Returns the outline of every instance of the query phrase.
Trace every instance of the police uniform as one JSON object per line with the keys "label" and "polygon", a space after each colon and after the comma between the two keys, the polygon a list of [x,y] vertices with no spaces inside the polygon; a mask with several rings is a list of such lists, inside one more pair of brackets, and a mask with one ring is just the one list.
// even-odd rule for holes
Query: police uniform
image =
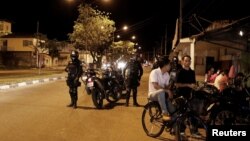
{"label": "police uniform", "polygon": [[131,59],[128,63],[126,67],[124,73],[125,71],[125,80],[127,89],[126,100],[126,106],[130,105],[129,104],[130,94],[132,90],[133,93],[133,105],[135,106],[139,106],[139,104],[137,102],[137,88],[140,84],[140,80],[142,75],[143,75],[143,69],[140,62],[136,59]]}
{"label": "police uniform", "polygon": [[66,82],[69,88],[69,92],[71,99],[71,103],[68,105],[66,106],[70,107],[77,108],[77,102],[78,98],[77,89],[81,84],[79,81],[79,79],[81,76],[83,72],[81,62],[78,58],[78,56],[79,56],[77,51],[72,51],[70,57],[71,57],[71,61],[70,61],[65,69],[65,70],[68,74],[68,76]]}

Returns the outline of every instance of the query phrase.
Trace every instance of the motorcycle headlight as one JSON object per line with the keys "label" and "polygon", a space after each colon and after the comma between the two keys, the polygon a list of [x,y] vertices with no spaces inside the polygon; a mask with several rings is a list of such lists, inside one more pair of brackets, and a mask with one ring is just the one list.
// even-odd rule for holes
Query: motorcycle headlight
{"label": "motorcycle headlight", "polygon": [[102,69],[106,69],[111,66],[110,65],[110,64],[103,64],[102,67]]}
{"label": "motorcycle headlight", "polygon": [[120,69],[124,69],[126,65],[126,63],[124,62],[118,62],[117,68]]}

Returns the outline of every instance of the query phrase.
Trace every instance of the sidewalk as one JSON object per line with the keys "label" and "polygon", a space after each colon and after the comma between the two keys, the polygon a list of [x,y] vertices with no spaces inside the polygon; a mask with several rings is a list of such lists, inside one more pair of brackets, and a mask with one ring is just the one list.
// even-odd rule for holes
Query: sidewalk
{"label": "sidewalk", "polygon": [[48,82],[63,79],[66,77],[66,73],[61,69],[42,69],[39,75],[39,70],[37,69],[30,69],[26,70],[0,70],[0,90],[8,89],[13,88],[30,85],[35,84]]}

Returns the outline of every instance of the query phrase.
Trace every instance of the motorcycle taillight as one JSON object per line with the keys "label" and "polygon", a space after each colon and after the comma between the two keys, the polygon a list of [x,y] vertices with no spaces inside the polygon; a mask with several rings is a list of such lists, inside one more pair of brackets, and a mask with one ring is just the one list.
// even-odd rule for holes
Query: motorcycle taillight
{"label": "motorcycle taillight", "polygon": [[89,77],[88,82],[92,82],[92,79],[90,78]]}

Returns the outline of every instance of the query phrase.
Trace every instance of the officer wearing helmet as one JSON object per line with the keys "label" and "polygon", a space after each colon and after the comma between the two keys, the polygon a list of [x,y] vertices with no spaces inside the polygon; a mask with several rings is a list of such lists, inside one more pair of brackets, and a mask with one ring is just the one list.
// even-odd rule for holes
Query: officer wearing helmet
{"label": "officer wearing helmet", "polygon": [[125,80],[127,89],[126,100],[126,106],[130,105],[129,104],[129,102],[131,91],[133,92],[133,105],[136,106],[136,107],[140,105],[137,102],[137,88],[140,84],[140,81],[143,74],[143,69],[141,63],[140,57],[139,56],[135,56],[135,57],[130,59],[130,60],[127,64],[124,70],[125,76]]}
{"label": "officer wearing helmet", "polygon": [[82,64],[80,60],[79,59],[78,60],[79,56],[78,52],[74,50],[74,51],[71,52],[70,56],[71,60],[66,67],[65,70],[68,74],[67,80],[66,81],[69,88],[69,92],[71,99],[71,101],[69,105],[66,106],[69,107],[77,108],[77,98],[78,100],[77,88],[82,84],[79,81],[79,79],[81,76],[83,72],[83,70],[81,64]]}

